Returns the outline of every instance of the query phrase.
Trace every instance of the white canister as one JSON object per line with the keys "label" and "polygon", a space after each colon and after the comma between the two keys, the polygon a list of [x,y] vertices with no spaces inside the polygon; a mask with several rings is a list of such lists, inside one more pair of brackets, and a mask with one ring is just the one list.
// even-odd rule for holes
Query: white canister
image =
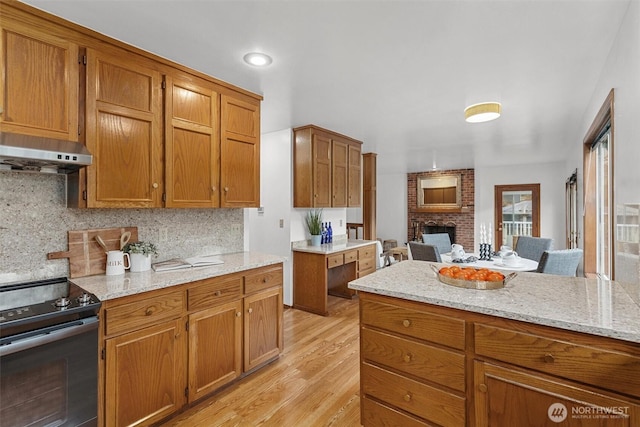
{"label": "white canister", "polygon": [[147,271],[151,269],[151,254],[131,253],[130,258],[131,263],[130,272],[140,272]]}
{"label": "white canister", "polygon": [[118,251],[114,250],[114,251],[107,251],[106,271],[106,275],[120,275],[125,273],[125,270],[130,268],[130,259],[129,254],[122,251]]}

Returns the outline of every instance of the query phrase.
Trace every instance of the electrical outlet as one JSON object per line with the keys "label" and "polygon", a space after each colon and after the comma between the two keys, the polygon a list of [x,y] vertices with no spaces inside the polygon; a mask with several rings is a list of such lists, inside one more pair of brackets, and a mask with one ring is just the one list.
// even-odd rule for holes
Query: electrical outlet
{"label": "electrical outlet", "polygon": [[284,228],[284,219],[280,219],[279,222],[279,226],[280,228]]}
{"label": "electrical outlet", "polygon": [[343,221],[341,218],[339,221],[339,226],[343,227],[341,226],[343,226]]}

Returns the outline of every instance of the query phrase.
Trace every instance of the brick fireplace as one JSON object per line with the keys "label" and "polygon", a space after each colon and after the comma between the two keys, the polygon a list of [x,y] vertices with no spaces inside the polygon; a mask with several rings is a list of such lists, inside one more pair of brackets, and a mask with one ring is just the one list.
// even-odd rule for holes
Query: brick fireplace
{"label": "brick fireplace", "polygon": [[[474,203],[475,192],[474,169],[455,169],[451,170],[418,172],[407,174],[408,202],[407,242],[414,240],[414,235],[421,242],[423,233],[427,229],[432,232],[455,232],[455,243],[461,244],[467,252],[475,251],[474,231],[475,201]],[[458,209],[418,209],[417,194],[417,178],[427,176],[437,177],[452,174],[461,174],[461,195],[462,207]]]}

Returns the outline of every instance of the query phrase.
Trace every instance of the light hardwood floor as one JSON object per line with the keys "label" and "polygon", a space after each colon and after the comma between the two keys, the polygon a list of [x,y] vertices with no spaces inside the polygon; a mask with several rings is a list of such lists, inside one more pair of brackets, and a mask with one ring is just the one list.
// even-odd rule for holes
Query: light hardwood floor
{"label": "light hardwood floor", "polygon": [[258,426],[299,427],[331,426],[342,427],[360,426],[359,365],[358,298],[350,300],[329,296],[329,317],[324,317],[293,309],[284,309],[284,350],[279,359],[165,423],[162,427]]}

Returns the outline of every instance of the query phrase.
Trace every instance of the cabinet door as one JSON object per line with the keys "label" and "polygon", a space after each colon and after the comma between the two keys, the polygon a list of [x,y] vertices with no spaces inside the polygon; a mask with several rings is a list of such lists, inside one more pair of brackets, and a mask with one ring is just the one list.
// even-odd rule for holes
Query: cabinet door
{"label": "cabinet door", "polygon": [[222,189],[221,200],[221,207],[259,207],[260,201],[260,115],[259,104],[247,102],[225,95],[221,95],[221,185]]}
{"label": "cabinet door", "polygon": [[163,189],[162,138],[162,111],[160,74],[137,61],[137,57],[124,53],[116,57],[87,48],[87,147],[94,156],[94,164],[87,168],[88,207],[161,207]]}
{"label": "cabinet door", "polygon": [[175,320],[106,340],[106,385],[105,390],[106,426],[128,426],[140,424],[148,425],[169,415],[183,406],[185,397],[185,383],[184,372],[186,347],[183,321]]}
{"label": "cabinet door", "polygon": [[312,142],[313,176],[312,180],[313,184],[313,207],[331,207],[332,203],[331,199],[331,178],[332,174],[331,157],[331,139],[314,133]]}
{"label": "cabinet door", "polygon": [[339,141],[333,140],[332,145],[332,207],[347,207],[348,178],[348,156],[349,150],[347,144]]}
{"label": "cabinet door", "polygon": [[360,145],[349,145],[348,162],[349,162],[348,173],[348,202],[347,200],[348,207],[361,207],[361,202],[362,187],[361,184],[361,164],[362,158]]}
{"label": "cabinet door", "polygon": [[283,348],[283,331],[282,322],[283,316],[282,289],[278,287],[245,297],[244,304],[244,371],[249,371],[277,356]]}
{"label": "cabinet door", "polygon": [[11,20],[9,16],[0,13],[0,40],[2,64],[0,75],[0,131],[12,132],[66,140],[78,141],[79,85],[78,46],[60,38],[41,32],[34,28]]}
{"label": "cabinet door", "polygon": [[165,76],[165,157],[166,207],[219,207],[219,131],[218,94],[211,89],[174,78],[170,76]]}
{"label": "cabinet door", "polygon": [[547,426],[561,425],[586,427],[605,426],[609,427],[622,426],[628,427],[640,425],[640,406],[633,402],[622,397],[582,387],[577,384],[537,374],[532,371],[528,373],[476,361],[474,362],[476,427]]}
{"label": "cabinet door", "polygon": [[197,312],[189,316],[189,402],[196,400],[238,377],[242,372],[242,299],[219,306]]}

